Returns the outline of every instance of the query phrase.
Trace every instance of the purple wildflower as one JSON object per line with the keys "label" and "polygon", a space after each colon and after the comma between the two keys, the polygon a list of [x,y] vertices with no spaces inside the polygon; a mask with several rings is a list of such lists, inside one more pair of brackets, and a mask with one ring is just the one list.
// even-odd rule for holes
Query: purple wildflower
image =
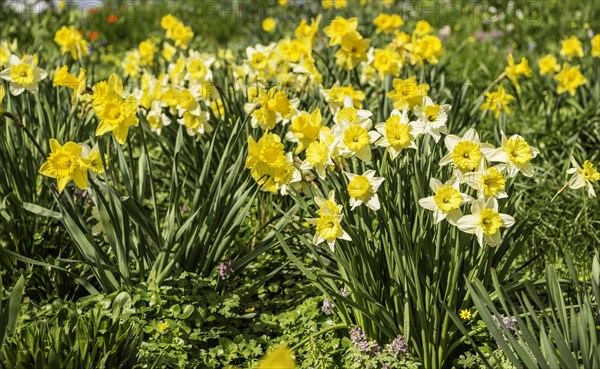
{"label": "purple wildflower", "polygon": [[330,300],[327,298],[326,297],[323,301],[322,305],[321,310],[325,315],[330,315],[332,314],[335,307],[334,303]]}
{"label": "purple wildflower", "polygon": [[400,354],[405,355],[408,351],[408,345],[403,335],[398,335],[393,341],[386,346],[387,349],[390,354],[395,358]]}
{"label": "purple wildflower", "polygon": [[220,262],[218,266],[218,272],[222,280],[223,279],[224,280],[228,278],[234,272],[231,259],[227,259],[225,260]]}

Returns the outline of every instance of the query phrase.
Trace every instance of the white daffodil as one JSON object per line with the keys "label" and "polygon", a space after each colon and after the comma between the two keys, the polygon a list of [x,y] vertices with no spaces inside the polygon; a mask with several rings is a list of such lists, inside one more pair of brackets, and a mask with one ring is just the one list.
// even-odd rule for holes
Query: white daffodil
{"label": "white daffodil", "polygon": [[439,161],[441,166],[452,164],[456,169],[455,174],[459,179],[461,183],[464,182],[464,174],[471,172],[482,166],[485,161],[485,157],[483,151],[489,151],[494,150],[494,146],[490,144],[480,142],[479,136],[475,129],[468,129],[462,137],[455,135],[447,135],[444,140],[448,153]]}
{"label": "white daffodil", "polygon": [[567,170],[567,173],[573,175],[569,181],[567,185],[573,189],[577,189],[585,187],[590,198],[595,197],[595,192],[593,187],[593,183],[600,181],[600,174],[591,162],[587,160],[583,163],[583,168],[578,164],[574,157],[571,157],[571,162],[573,167]]}
{"label": "white daffodil", "polygon": [[9,62],[9,67],[0,72],[0,78],[4,79],[10,82],[9,89],[11,94],[17,96],[26,90],[33,93],[38,93],[38,82],[46,78],[48,73],[42,69],[37,67],[34,62],[32,55],[23,60],[19,59],[16,55],[10,55]]}
{"label": "white daffodil", "polygon": [[163,111],[160,101],[154,100],[151,105],[151,108],[146,115],[146,119],[148,122],[152,131],[160,135],[163,127],[170,125],[171,120]]}
{"label": "white daffodil", "polygon": [[382,147],[385,147],[387,152],[389,152],[393,161],[404,149],[410,148],[417,149],[415,140],[418,135],[418,131],[414,127],[413,123],[409,123],[407,108],[402,111],[393,110],[390,117],[383,123],[378,124],[375,128],[381,135],[381,137],[375,144]]}
{"label": "white daffodil", "polygon": [[441,137],[441,134],[447,134],[447,130],[446,123],[448,118],[447,113],[451,110],[451,106],[447,104],[439,105],[433,103],[430,97],[427,96],[423,98],[421,106],[416,105],[413,109],[413,113],[418,117],[415,126],[419,128],[420,133],[431,135],[437,143]]}
{"label": "white daffodil", "polygon": [[381,135],[377,132],[372,130],[371,112],[355,109],[354,107],[346,106],[339,111],[335,119],[337,124],[332,127],[331,134],[335,137],[340,155],[346,158],[355,156],[366,163],[372,160],[371,146]]}
{"label": "white daffodil", "polygon": [[186,69],[186,73],[184,77],[185,80],[190,80],[201,83],[208,80],[212,80],[212,75],[211,66],[215,60],[213,56],[202,54],[194,50],[190,50],[188,54]]}
{"label": "white daffodil", "polygon": [[444,184],[439,180],[435,178],[430,178],[430,187],[434,194],[434,195],[419,200],[419,205],[426,209],[433,211],[434,223],[438,223],[445,219],[447,219],[450,224],[456,225],[458,220],[462,217],[461,205],[474,200],[469,196],[460,192],[459,183],[457,179],[452,179]]}
{"label": "white daffodil", "polygon": [[316,226],[316,232],[313,238],[313,244],[316,245],[326,241],[332,252],[335,252],[335,243],[336,239],[341,239],[351,241],[351,237],[344,230],[341,225],[343,215],[334,211],[328,206],[321,206],[318,218],[307,219],[307,223],[311,224]]}
{"label": "white daffodil", "polygon": [[360,175],[344,172],[349,181],[347,189],[350,199],[351,211],[365,202],[367,207],[373,210],[379,210],[380,204],[377,193],[378,189],[384,181],[384,177],[375,177],[375,170],[369,170]]}
{"label": "white daffodil", "polygon": [[182,118],[178,119],[178,123],[185,125],[188,135],[193,136],[198,136],[198,140],[202,135],[213,132],[213,128],[209,121],[210,117],[209,113],[201,111],[198,115],[188,112],[184,112]]}
{"label": "white daffodil", "polygon": [[327,166],[334,165],[331,155],[332,151],[334,148],[335,144],[328,144],[327,133],[321,131],[320,139],[309,144],[305,152],[306,159],[301,163],[300,169],[305,171],[315,169],[320,179],[325,179]]}
{"label": "white daffodil", "polygon": [[492,167],[486,170],[482,168],[474,172],[469,173],[464,176],[466,183],[472,188],[478,191],[479,198],[484,200],[490,197],[493,197],[499,199],[509,197],[505,191],[505,185],[506,181],[500,170],[495,167]]}
{"label": "white daffodil", "polygon": [[528,177],[533,177],[536,168],[531,164],[531,160],[539,154],[539,150],[531,146],[519,135],[514,135],[507,139],[503,131],[501,134],[501,147],[493,150],[489,150],[481,149],[489,162],[497,162],[502,163],[497,166],[499,170],[507,172],[508,177],[514,177],[519,172]]}
{"label": "white daffodil", "polygon": [[348,124],[354,124],[359,125],[364,123],[368,121],[371,122],[372,112],[362,109],[358,109],[354,107],[352,98],[349,96],[344,97],[344,107],[339,110],[334,116],[334,122],[339,125],[344,122]]}
{"label": "white daffodil", "polygon": [[483,247],[484,245],[495,246],[499,245],[502,241],[500,227],[509,227],[513,225],[515,220],[512,216],[505,214],[498,213],[498,201],[494,198],[490,198],[486,201],[480,200],[476,200],[471,203],[471,214],[465,215],[458,220],[457,225],[460,230],[467,233],[476,235],[479,244]]}
{"label": "white daffodil", "polygon": [[329,107],[332,114],[336,114],[340,109],[347,105],[347,98],[350,98],[352,102],[351,107],[360,108],[365,97],[364,93],[359,90],[354,90],[352,85],[341,87],[339,82],[337,82],[329,89],[320,89],[320,93]]}
{"label": "white daffodil", "polygon": [[322,198],[318,196],[314,197],[314,201],[317,206],[319,206],[319,215],[325,214],[325,207],[333,214],[341,214],[342,212],[343,206],[338,204],[335,199],[335,191],[331,190],[328,194],[328,198]]}

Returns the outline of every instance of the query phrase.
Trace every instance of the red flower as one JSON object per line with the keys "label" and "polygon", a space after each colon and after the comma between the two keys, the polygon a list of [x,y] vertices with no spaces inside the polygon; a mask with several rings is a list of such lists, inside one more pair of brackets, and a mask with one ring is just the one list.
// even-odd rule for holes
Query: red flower
{"label": "red flower", "polygon": [[97,40],[99,35],[97,31],[92,31],[88,33],[88,38],[92,41],[93,41]]}
{"label": "red flower", "polygon": [[117,16],[114,14],[112,14],[108,16],[106,20],[108,24],[113,24],[117,22]]}

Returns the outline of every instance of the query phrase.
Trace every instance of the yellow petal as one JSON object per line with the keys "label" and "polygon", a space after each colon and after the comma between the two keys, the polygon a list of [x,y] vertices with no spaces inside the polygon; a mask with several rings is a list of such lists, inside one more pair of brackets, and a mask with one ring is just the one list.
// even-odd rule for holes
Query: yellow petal
{"label": "yellow petal", "polygon": [[76,143],[71,141],[69,141],[62,147],[74,155],[78,157],[80,156],[82,151],[82,147]]}
{"label": "yellow petal", "polygon": [[116,127],[113,131],[113,134],[115,138],[119,144],[124,145],[126,142],[128,131],[128,127],[126,126],[118,126],[120,127]]}
{"label": "yellow petal", "polygon": [[114,126],[105,121],[102,121],[98,126],[96,130],[96,136],[101,136],[109,132],[114,130],[115,128]]}
{"label": "yellow petal", "polygon": [[62,148],[62,147],[59,142],[55,139],[50,139],[49,141],[52,154],[53,153],[54,153],[60,149]]}
{"label": "yellow petal", "polygon": [[290,349],[284,346],[276,349],[267,355],[259,362],[258,369],[294,369],[296,368],[292,353]]}
{"label": "yellow petal", "polygon": [[88,185],[88,172],[86,167],[82,165],[81,165],[76,169],[74,170],[73,175],[73,179],[77,186],[82,190],[87,189]]}
{"label": "yellow petal", "polygon": [[72,89],[76,89],[79,84],[79,79],[70,73],[68,72],[68,68],[65,64],[54,76],[53,85],[54,87],[58,86],[62,86],[67,87]]}
{"label": "yellow petal", "polygon": [[109,88],[121,97],[123,89],[122,84],[120,77],[113,73],[109,78],[108,83]]}
{"label": "yellow petal", "polygon": [[39,173],[45,176],[49,177],[54,178],[54,177],[53,173],[50,172],[50,168],[48,162],[44,162],[40,168],[39,171]]}
{"label": "yellow petal", "polygon": [[71,179],[70,177],[62,177],[57,180],[58,187],[59,193],[63,193],[62,192]]}

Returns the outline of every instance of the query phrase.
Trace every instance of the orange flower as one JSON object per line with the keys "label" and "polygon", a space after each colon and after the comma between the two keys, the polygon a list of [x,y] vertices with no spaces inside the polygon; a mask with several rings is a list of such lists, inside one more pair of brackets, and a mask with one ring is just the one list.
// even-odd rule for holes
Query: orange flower
{"label": "orange flower", "polygon": [[106,20],[108,24],[113,24],[117,22],[117,16],[114,14],[112,14],[108,16]]}
{"label": "orange flower", "polygon": [[88,33],[88,36],[89,40],[93,41],[97,40],[99,35],[97,31],[92,31]]}
{"label": "orange flower", "polygon": [[88,13],[89,15],[93,15],[94,14],[98,11],[98,7],[94,6],[94,7],[89,8]]}

